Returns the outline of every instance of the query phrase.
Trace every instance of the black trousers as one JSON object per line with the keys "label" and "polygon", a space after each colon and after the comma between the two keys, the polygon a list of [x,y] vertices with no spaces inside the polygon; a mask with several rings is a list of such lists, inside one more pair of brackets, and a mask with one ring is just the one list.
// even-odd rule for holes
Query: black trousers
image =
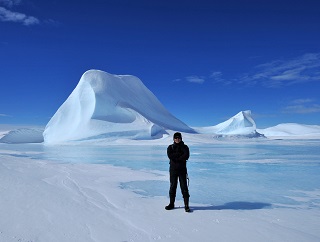
{"label": "black trousers", "polygon": [[175,171],[177,170],[170,169],[170,186],[169,195],[171,199],[174,199],[176,196],[176,192],[178,181],[179,180],[181,191],[183,198],[188,198],[190,197],[188,189],[187,178],[187,170],[181,170]]}

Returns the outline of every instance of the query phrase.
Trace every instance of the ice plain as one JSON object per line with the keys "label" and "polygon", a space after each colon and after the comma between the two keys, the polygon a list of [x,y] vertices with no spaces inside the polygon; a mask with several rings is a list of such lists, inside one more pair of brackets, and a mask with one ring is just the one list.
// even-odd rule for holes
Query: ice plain
{"label": "ice plain", "polygon": [[212,144],[198,144],[188,140],[186,135],[185,142],[190,146],[191,156],[188,165],[190,180],[191,208],[193,212],[189,214],[184,212],[181,194],[177,194],[176,210],[167,211],[163,208],[168,202],[168,163],[165,145],[116,144],[109,146],[87,144],[75,145],[47,146],[43,144],[0,144],[0,214],[0,241],[165,241],[319,241],[320,191],[318,176],[320,170],[319,161],[319,140],[284,140],[216,141]]}

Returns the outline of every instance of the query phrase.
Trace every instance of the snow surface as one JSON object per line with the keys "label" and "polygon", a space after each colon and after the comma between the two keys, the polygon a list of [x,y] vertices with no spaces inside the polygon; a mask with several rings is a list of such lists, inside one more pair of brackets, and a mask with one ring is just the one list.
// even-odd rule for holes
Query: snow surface
{"label": "snow surface", "polygon": [[[12,150],[4,150],[0,143],[0,241],[9,242],[33,242],[37,241],[56,242],[90,242],[123,241],[141,242],[146,241],[218,241],[231,242],[235,241],[284,242],[316,242],[320,241],[319,220],[320,216],[319,203],[319,190],[300,192],[301,196],[291,197],[294,201],[305,201],[309,206],[305,207],[293,204],[292,208],[277,206],[270,208],[270,204],[251,202],[232,202],[224,204],[198,204],[191,201],[192,213],[185,213],[181,199],[176,202],[177,209],[168,212],[163,208],[168,202],[166,195],[151,197],[146,197],[120,187],[120,183],[133,182],[143,182],[162,181],[168,183],[168,172],[156,170],[133,170],[128,168],[112,166],[107,164],[89,164],[57,162],[28,158],[28,151],[16,150],[17,145],[11,145]],[[230,193],[223,184],[219,193],[223,196]],[[151,157],[146,156],[142,159],[146,165]],[[215,176],[222,176],[218,172]],[[249,189],[243,186],[244,191]],[[215,201],[220,198],[216,196]]]}
{"label": "snow surface", "polygon": [[284,123],[282,124],[276,125],[276,126],[264,129],[258,129],[257,131],[263,134],[268,137],[273,138],[271,137],[278,138],[291,138],[291,139],[295,138],[302,139],[300,138],[313,139],[319,139],[320,137],[320,126],[318,125],[308,125],[293,123]]}
{"label": "snow surface", "polygon": [[[0,140],[0,142],[7,143],[42,143],[44,140],[43,135],[44,129],[38,128],[19,128],[8,132],[2,135],[3,136]],[[1,136],[1,131],[0,133],[0,138]]]}

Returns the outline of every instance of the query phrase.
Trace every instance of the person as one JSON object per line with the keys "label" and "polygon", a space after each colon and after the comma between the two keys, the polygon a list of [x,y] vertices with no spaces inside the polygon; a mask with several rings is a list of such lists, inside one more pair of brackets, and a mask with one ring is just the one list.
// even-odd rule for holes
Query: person
{"label": "person", "polygon": [[181,133],[177,132],[173,136],[173,144],[169,145],[167,149],[167,155],[170,161],[170,188],[169,192],[170,202],[164,209],[169,210],[174,209],[174,206],[178,181],[179,180],[182,195],[184,199],[185,211],[190,213],[189,202],[189,197],[190,197],[188,188],[187,179],[187,161],[190,155],[189,152],[189,147],[182,141],[182,137]]}

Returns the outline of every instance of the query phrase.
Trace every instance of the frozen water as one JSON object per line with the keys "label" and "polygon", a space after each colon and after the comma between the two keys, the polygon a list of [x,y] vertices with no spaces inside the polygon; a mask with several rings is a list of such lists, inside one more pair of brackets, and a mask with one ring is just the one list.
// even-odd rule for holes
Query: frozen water
{"label": "frozen water", "polygon": [[[318,179],[320,172],[320,161],[319,140],[287,141],[279,140],[270,140],[266,141],[236,142],[222,142],[210,145],[190,145],[191,156],[188,162],[188,169],[190,180],[191,202],[213,205],[217,209],[251,209],[270,206],[275,207],[320,208],[320,197],[312,193],[319,194],[320,186]],[[143,170],[157,174],[163,179],[145,182],[139,181],[122,183],[121,188],[128,189],[147,197],[160,196],[167,196],[169,184],[168,177],[168,159],[166,155],[166,146],[119,145],[107,146],[87,146],[83,145],[69,146],[47,146],[40,144],[32,144],[16,145],[0,144],[0,150],[10,150],[19,151],[18,156],[27,156],[35,159],[48,160],[61,163],[96,163],[127,167],[137,170]],[[177,199],[183,199],[178,189]]]}

